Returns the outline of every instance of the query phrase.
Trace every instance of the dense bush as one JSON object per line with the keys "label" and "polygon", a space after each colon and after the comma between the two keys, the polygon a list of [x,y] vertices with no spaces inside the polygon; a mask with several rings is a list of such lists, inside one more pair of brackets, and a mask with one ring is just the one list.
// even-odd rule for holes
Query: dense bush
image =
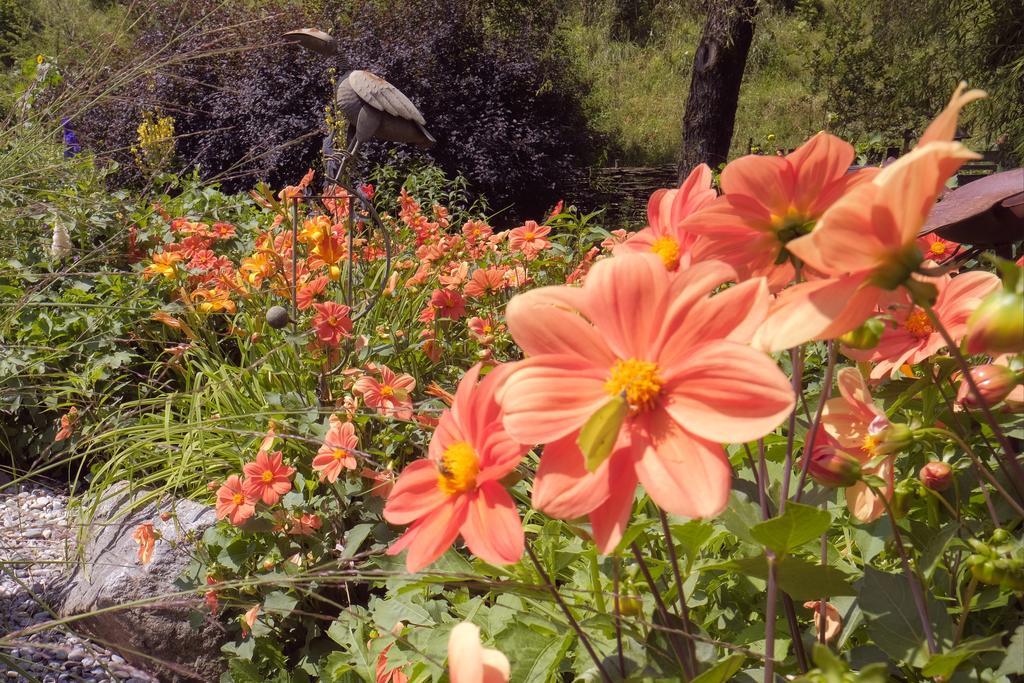
{"label": "dense bush", "polygon": [[[221,179],[228,189],[245,189],[261,178],[277,185],[317,164],[324,109],[329,97],[329,67],[344,69],[345,65],[279,42],[285,29],[316,25],[336,31],[349,67],[370,69],[394,82],[419,106],[439,144],[429,156],[450,172],[461,172],[499,208],[514,202],[524,211],[539,210],[555,201],[558,187],[589,154],[587,124],[578,105],[580,86],[546,47],[549,40],[542,25],[515,35],[486,30],[484,10],[473,3],[426,2],[410,7],[393,3],[370,3],[304,12],[284,2],[263,3],[255,12],[246,4],[191,0],[185,3],[160,3],[147,18],[134,47],[158,64],[150,77],[136,82],[90,113],[82,122],[83,143],[114,153],[130,169],[130,150],[143,111],[157,110],[174,117],[180,168],[198,166],[204,177]],[[370,145],[364,170],[385,159],[383,146]],[[420,152],[402,147],[399,161],[421,158]]]}

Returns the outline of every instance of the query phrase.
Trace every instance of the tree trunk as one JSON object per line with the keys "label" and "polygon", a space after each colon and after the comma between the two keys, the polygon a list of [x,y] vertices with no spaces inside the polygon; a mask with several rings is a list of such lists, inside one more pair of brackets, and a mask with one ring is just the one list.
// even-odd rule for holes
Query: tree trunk
{"label": "tree trunk", "polygon": [[754,22],[758,8],[758,0],[708,0],[708,14],[694,59],[690,88],[683,119],[683,141],[679,164],[680,183],[697,164],[704,162],[713,167],[726,161],[732,138],[741,83],[754,31]]}

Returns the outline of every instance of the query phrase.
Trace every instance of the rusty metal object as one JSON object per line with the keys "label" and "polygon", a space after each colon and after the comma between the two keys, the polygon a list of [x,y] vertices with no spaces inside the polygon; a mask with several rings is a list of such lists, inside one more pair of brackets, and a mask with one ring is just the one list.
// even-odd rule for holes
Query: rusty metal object
{"label": "rusty metal object", "polygon": [[[348,146],[344,152],[335,152],[330,134],[324,144],[325,154],[328,158],[328,176],[333,180],[341,179],[344,167],[355,155],[362,144],[371,139],[408,143],[424,148],[431,148],[437,142],[425,127],[425,119],[413,103],[397,88],[376,74],[362,70],[345,70],[337,83],[335,102],[348,124],[347,136]],[[283,34],[283,38],[325,56],[338,56],[338,41],[326,33],[316,29],[301,29]]]}
{"label": "rusty metal object", "polygon": [[981,178],[948,193],[933,208],[920,232],[921,235],[934,233],[945,239],[978,246],[999,246],[1024,241],[1024,168],[1018,168]]}

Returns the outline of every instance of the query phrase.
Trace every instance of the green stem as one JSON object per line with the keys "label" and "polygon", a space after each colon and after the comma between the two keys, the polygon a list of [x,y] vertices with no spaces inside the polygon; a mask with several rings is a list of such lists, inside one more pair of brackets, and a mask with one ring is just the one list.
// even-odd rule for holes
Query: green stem
{"label": "green stem", "polygon": [[667,515],[664,511],[658,508],[660,518],[672,569],[677,588],[680,612],[679,614],[683,623],[682,628],[686,635],[686,655],[693,672],[696,656],[691,638],[689,609],[686,600],[679,562]]}
{"label": "green stem", "polygon": [[971,605],[978,582],[976,578],[972,576],[971,580],[968,585],[962,604],[962,610],[953,644],[954,649],[959,644],[962,638],[966,624],[967,619],[971,609]]}
{"label": "green stem", "polygon": [[606,613],[606,605],[603,591],[601,587],[601,579],[599,569],[598,554],[595,547],[593,557],[591,558],[590,567],[591,580],[592,584],[595,603],[597,610],[601,613]]}
{"label": "green stem", "polygon": [[[654,598],[657,610],[661,613],[664,626],[670,626],[669,612],[658,587],[651,574],[638,545],[634,542],[630,545],[631,550],[648,585]],[[694,676],[692,664],[689,660],[687,647],[680,649],[675,641],[669,633],[666,637],[669,646],[683,670],[687,681]]]}
{"label": "green stem", "polygon": [[[777,584],[776,575],[776,557],[772,551],[766,551],[768,566],[768,574],[766,592],[765,633],[766,640],[765,645],[765,652],[764,683],[774,683],[775,649],[774,641],[775,637],[776,603]],[[794,640],[799,636],[795,633]]]}
{"label": "green stem", "polygon": [[543,568],[529,543],[527,543],[525,549],[542,581],[550,592],[589,655],[600,673],[602,680],[606,683],[611,683],[612,680],[585,633],[558,591],[551,579]]}

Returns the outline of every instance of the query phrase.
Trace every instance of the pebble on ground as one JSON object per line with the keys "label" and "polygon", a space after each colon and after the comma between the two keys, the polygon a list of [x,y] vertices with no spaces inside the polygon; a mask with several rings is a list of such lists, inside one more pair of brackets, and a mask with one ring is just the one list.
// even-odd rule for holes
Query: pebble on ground
{"label": "pebble on ground", "polygon": [[75,534],[69,526],[66,507],[67,497],[35,486],[24,486],[17,491],[9,486],[0,491],[0,668],[5,677],[0,680],[39,681],[43,683],[100,682],[155,683],[157,678],[126,663],[123,658],[77,634],[66,625],[53,626],[21,637],[19,632],[56,620],[56,605],[73,559]]}

